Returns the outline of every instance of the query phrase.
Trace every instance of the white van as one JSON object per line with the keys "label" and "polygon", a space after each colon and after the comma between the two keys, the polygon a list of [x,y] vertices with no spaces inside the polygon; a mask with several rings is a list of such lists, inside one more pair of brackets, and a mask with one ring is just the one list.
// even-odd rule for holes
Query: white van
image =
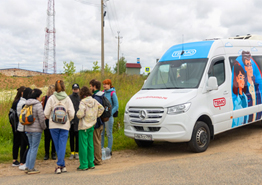
{"label": "white van", "polygon": [[133,96],[126,105],[124,119],[125,127],[124,131],[126,136],[134,138],[138,146],[149,146],[155,141],[182,142],[188,142],[192,151],[197,152],[202,152],[206,150],[210,141],[215,135],[228,130],[251,123],[261,119],[262,107],[261,101],[262,83],[261,77],[262,61],[262,40],[252,40],[252,36],[248,39],[238,39],[241,37],[235,37],[231,39],[218,39],[201,41],[176,45],[169,48],[156,65],[140,91]]}

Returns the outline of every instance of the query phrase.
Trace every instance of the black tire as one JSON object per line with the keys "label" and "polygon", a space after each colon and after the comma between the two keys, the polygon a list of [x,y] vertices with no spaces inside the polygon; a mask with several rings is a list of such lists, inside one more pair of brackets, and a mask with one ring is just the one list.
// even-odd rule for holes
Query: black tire
{"label": "black tire", "polygon": [[150,147],[153,143],[153,141],[139,140],[135,139],[136,144],[140,147]]}
{"label": "black tire", "polygon": [[199,121],[197,121],[194,128],[191,139],[189,143],[189,146],[192,151],[198,153],[206,151],[207,147],[208,148],[210,141],[210,130],[208,126],[205,122]]}

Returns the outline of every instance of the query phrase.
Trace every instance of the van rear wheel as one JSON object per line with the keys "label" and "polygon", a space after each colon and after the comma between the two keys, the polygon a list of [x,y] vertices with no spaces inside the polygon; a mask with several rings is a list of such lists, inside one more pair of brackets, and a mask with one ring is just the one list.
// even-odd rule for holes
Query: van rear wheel
{"label": "van rear wheel", "polygon": [[189,141],[189,146],[192,151],[198,153],[206,151],[207,147],[208,148],[210,141],[210,131],[208,126],[205,122],[199,121],[197,121],[194,128],[190,142]]}
{"label": "van rear wheel", "polygon": [[140,147],[148,147],[152,145],[153,143],[153,141],[139,140],[135,139],[136,144]]}

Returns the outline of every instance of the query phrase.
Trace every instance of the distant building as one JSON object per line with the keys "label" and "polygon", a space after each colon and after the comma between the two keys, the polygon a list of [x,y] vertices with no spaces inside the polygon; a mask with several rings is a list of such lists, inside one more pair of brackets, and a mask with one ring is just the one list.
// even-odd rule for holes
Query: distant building
{"label": "distant building", "polygon": [[0,69],[0,73],[7,76],[33,76],[42,75],[46,75],[46,73],[35,71],[28,70],[17,68],[7,68],[5,69]]}
{"label": "distant building", "polygon": [[140,75],[140,69],[142,68],[140,63],[126,63],[126,74],[131,75]]}

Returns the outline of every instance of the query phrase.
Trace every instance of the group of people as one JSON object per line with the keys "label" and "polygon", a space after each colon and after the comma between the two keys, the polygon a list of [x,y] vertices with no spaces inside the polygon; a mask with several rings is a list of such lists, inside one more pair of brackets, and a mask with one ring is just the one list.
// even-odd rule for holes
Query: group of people
{"label": "group of people", "polygon": [[[67,141],[69,135],[71,154],[69,159],[79,159],[80,164],[77,171],[85,171],[89,169],[94,169],[96,165],[102,165],[102,149],[104,146],[105,129],[108,137],[108,147],[112,156],[114,114],[118,111],[118,100],[115,89],[112,85],[111,79],[107,79],[103,81],[103,91],[101,91],[101,82],[93,78],[89,83],[89,88],[84,85],[81,89],[77,83],[72,85],[72,94],[68,96],[65,91],[65,85],[63,80],[56,81],[55,85],[49,85],[47,94],[40,99],[42,92],[40,89],[33,89],[22,86],[17,89],[17,93],[11,108],[16,111],[18,119],[20,116],[21,110],[28,106],[32,106],[32,114],[35,121],[31,124],[24,124],[19,122],[18,124],[12,124],[13,136],[13,162],[12,166],[19,166],[19,170],[24,170],[28,174],[36,174],[41,172],[34,167],[42,133],[44,130],[45,144],[45,153],[44,160],[48,160],[50,156],[50,144],[52,141],[51,154],[51,158],[55,161],[57,155],[57,166],[54,173],[59,174],[67,171],[65,163],[65,157]],[[104,113],[103,96],[107,98],[111,104],[112,110],[109,120],[104,123],[100,117]],[[18,153],[20,147],[20,162],[18,162]]]}

